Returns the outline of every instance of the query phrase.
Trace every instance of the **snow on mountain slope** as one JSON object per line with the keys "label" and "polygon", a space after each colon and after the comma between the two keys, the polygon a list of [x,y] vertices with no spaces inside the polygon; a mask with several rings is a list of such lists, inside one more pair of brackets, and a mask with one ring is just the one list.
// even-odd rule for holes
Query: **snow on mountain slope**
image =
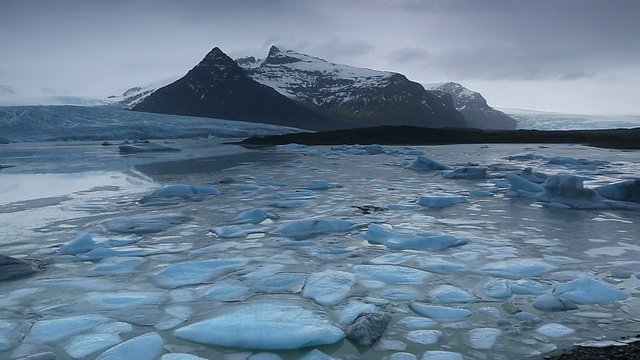
{"label": "snow on mountain slope", "polygon": [[467,127],[468,125],[463,116],[454,109],[451,99],[436,93],[427,91],[417,83],[411,81],[401,74],[332,63],[315,57],[289,50],[281,50],[272,45],[267,58],[262,60],[251,57],[235,60],[250,77],[262,84],[268,86],[308,107],[329,115],[355,121],[360,126],[393,125],[408,125],[432,127]]}
{"label": "snow on mountain slope", "polygon": [[457,110],[461,112],[470,123],[472,127],[484,129],[499,129],[504,130],[515,129],[517,126],[517,121],[508,115],[489,106],[486,100],[482,95],[467,88],[458,83],[451,82],[430,84],[423,84],[426,90],[441,91],[449,94],[453,97],[453,101]]}
{"label": "snow on mountain slope", "polygon": [[518,129],[562,130],[597,129],[630,128],[635,128],[640,127],[640,116],[636,115],[590,115],[570,114],[551,112],[547,112],[521,109],[503,108],[501,110],[518,121]]}
{"label": "snow on mountain slope", "polygon": [[131,108],[143,101],[147,97],[157,90],[174,82],[179,79],[182,75],[169,78],[143,86],[133,87],[126,90],[119,95],[113,95],[108,97],[109,102],[123,106],[127,108]]}
{"label": "snow on mountain slope", "polygon": [[247,137],[257,135],[275,135],[303,131],[298,129],[265,124],[234,121],[206,118],[189,117],[135,112],[112,106],[98,106],[94,107],[78,106],[17,106],[13,107],[0,107],[0,141],[9,142],[68,140],[146,139],[161,138],[171,139],[213,136],[218,137]]}

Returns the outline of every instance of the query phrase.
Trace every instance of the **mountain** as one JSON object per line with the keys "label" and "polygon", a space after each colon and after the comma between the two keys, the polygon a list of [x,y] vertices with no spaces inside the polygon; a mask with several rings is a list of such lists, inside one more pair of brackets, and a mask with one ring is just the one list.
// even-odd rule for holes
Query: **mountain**
{"label": "mountain", "polygon": [[509,130],[516,129],[518,125],[517,121],[508,115],[489,106],[486,100],[480,93],[472,91],[457,83],[451,82],[437,84],[425,84],[425,89],[436,91],[441,91],[451,95],[456,109],[463,114],[472,127],[490,130]]}
{"label": "mountain", "polygon": [[108,101],[109,101],[115,104],[123,106],[127,108],[131,108],[141,102],[147,97],[157,90],[174,82],[181,77],[177,76],[159,81],[148,85],[133,87],[126,90],[120,95],[113,95],[108,97]]}
{"label": "mountain", "polygon": [[361,127],[384,125],[408,125],[428,127],[469,127],[463,115],[456,111],[451,96],[441,92],[427,91],[418,83],[409,80],[403,75],[397,73],[373,70],[344,65],[334,64],[318,58],[288,50],[281,50],[273,45],[264,61],[250,57],[235,60],[251,78],[308,107],[333,117],[337,117],[354,122]]}
{"label": "mountain", "polygon": [[238,64],[216,47],[208,53],[202,61],[181,78],[166,86],[159,88],[133,107],[134,111],[205,117],[264,123],[314,130],[323,130],[352,127],[347,121],[331,118],[307,108],[284,96],[277,91],[250,78]]}

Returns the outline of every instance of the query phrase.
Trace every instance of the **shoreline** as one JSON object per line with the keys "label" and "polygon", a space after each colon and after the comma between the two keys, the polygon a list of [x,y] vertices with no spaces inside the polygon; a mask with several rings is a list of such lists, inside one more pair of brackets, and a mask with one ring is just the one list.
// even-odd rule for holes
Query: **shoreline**
{"label": "shoreline", "polygon": [[584,130],[553,131],[535,130],[487,131],[476,129],[440,128],[429,128],[406,126],[378,126],[380,127],[360,128],[310,133],[298,133],[282,135],[250,137],[234,144],[245,145],[279,145],[291,143],[298,143],[308,145],[376,144],[389,145],[440,145],[463,144],[520,143],[551,144],[556,143],[578,144],[603,148],[636,150],[640,148],[640,128],[626,129]]}

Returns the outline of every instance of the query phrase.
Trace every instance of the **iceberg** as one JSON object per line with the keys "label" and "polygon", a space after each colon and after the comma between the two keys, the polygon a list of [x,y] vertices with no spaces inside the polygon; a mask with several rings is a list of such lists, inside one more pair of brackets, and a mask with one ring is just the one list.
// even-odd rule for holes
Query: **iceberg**
{"label": "iceberg", "polygon": [[511,297],[512,293],[509,284],[506,280],[500,279],[494,279],[486,282],[484,286],[484,290],[489,297],[501,299],[506,299]]}
{"label": "iceberg", "polygon": [[276,350],[297,349],[301,348],[335,343],[345,337],[343,331],[332,325],[326,317],[317,311],[312,311],[294,304],[258,302],[227,307],[217,311],[212,317],[178,329],[174,331],[176,337],[185,340],[208,345],[233,347],[247,349]]}
{"label": "iceberg", "polygon": [[114,310],[153,304],[161,304],[166,298],[166,294],[163,292],[125,291],[119,291],[115,292],[91,292],[86,294],[85,299],[90,303],[94,305],[101,310]]}
{"label": "iceberg", "polygon": [[4,281],[22,277],[32,275],[44,269],[44,263],[34,260],[28,260],[18,259],[13,257],[0,254],[0,281]]}
{"label": "iceberg", "polygon": [[428,329],[434,327],[438,323],[431,319],[423,317],[407,316],[397,322],[397,325],[409,329]]}
{"label": "iceberg", "polygon": [[152,332],[133,338],[113,347],[106,351],[96,358],[96,360],[118,360],[125,359],[148,360],[153,360],[162,352],[164,345],[164,341],[160,335],[154,332]]}
{"label": "iceberg", "polygon": [[327,269],[321,272],[310,274],[303,291],[303,296],[313,300],[320,305],[329,306],[333,306],[338,304],[347,297],[351,290],[351,288],[355,283],[355,275],[347,272]]}
{"label": "iceberg", "polygon": [[99,263],[88,268],[87,271],[94,274],[101,275],[109,275],[124,274],[132,272],[136,269],[148,261],[141,257],[116,257],[109,257],[102,259]]}
{"label": "iceberg", "polygon": [[456,308],[441,306],[431,305],[414,301],[409,303],[410,308],[416,313],[420,315],[434,319],[450,320],[454,320],[461,319],[471,316],[472,312],[466,309]]}
{"label": "iceberg", "polygon": [[32,327],[28,336],[35,342],[40,343],[48,343],[60,341],[105,323],[112,320],[110,318],[100,315],[78,315],[69,317],[50,320],[41,320],[36,322]]}
{"label": "iceberg", "polygon": [[522,178],[526,180],[537,184],[541,184],[544,183],[549,176],[545,174],[538,172],[534,172],[532,168],[528,167],[524,169],[520,175]]}
{"label": "iceberg", "polygon": [[546,311],[550,312],[555,311],[564,311],[578,309],[578,308],[575,304],[568,300],[558,298],[554,296],[544,294],[537,297],[531,305],[536,309],[542,311]]}
{"label": "iceberg", "polygon": [[215,259],[211,260],[191,261],[170,265],[153,276],[153,280],[161,287],[169,289],[173,289],[179,287],[204,283],[224,274],[237,270],[249,262],[244,259]]}
{"label": "iceberg", "polygon": [[466,244],[467,240],[458,238],[454,236],[431,232],[425,232],[411,233],[395,231],[384,226],[376,224],[370,224],[365,233],[360,236],[373,244],[381,244],[391,249],[400,250],[408,249],[417,250],[426,250],[435,251],[447,248]]}
{"label": "iceberg", "polygon": [[551,176],[542,184],[543,191],[533,196],[538,200],[550,203],[557,203],[566,205],[572,208],[583,209],[599,209],[608,208],[609,206],[598,192],[592,189],[584,188],[582,177],[572,175],[560,174]]}
{"label": "iceberg", "polygon": [[535,331],[547,337],[553,338],[557,338],[565,336],[575,332],[575,330],[567,327],[563,325],[555,323],[551,323],[540,326]]}
{"label": "iceberg", "polygon": [[65,348],[65,351],[73,358],[77,359],[84,358],[98,351],[102,350],[120,343],[122,339],[116,334],[105,333],[101,334],[89,334],[77,335],[73,337]]}
{"label": "iceberg", "polygon": [[559,298],[570,301],[576,304],[599,304],[622,300],[624,300],[629,296],[625,293],[609,284],[604,283],[595,279],[583,277],[568,282],[555,285],[551,294]]}
{"label": "iceberg", "polygon": [[486,274],[515,280],[518,279],[537,276],[557,269],[557,267],[535,259],[511,259],[487,264],[480,268],[479,271]]}
{"label": "iceberg", "polygon": [[417,171],[428,171],[447,170],[451,169],[448,166],[438,162],[430,159],[424,156],[420,155],[412,164],[405,168]]}
{"label": "iceberg", "polygon": [[634,179],[613,184],[597,187],[593,189],[603,197],[610,200],[624,201],[635,202],[640,202],[640,179]]}
{"label": "iceberg", "polygon": [[378,311],[378,307],[373,304],[364,303],[360,301],[350,301],[348,304],[342,307],[337,310],[338,319],[338,323],[342,325],[351,324],[359,316],[366,313],[374,313]]}
{"label": "iceberg", "polygon": [[279,216],[275,214],[266,211],[262,209],[256,208],[258,209],[249,209],[241,212],[231,219],[230,222],[232,224],[258,224],[268,219],[274,220],[279,218]]}
{"label": "iceberg", "polygon": [[417,200],[417,204],[424,207],[445,207],[468,201],[465,197],[454,193],[444,192],[432,192],[420,196]]}
{"label": "iceberg", "polygon": [[130,233],[141,234],[156,233],[164,231],[176,226],[192,220],[191,216],[183,214],[159,214],[155,215],[138,215],[115,218],[101,222],[106,231],[117,233],[121,233],[132,234]]}
{"label": "iceberg", "polygon": [[542,192],[543,190],[542,186],[536,183],[530,181],[522,177],[512,173],[506,173],[505,178],[509,181],[510,187],[505,195],[510,196],[514,196],[527,195]]}
{"label": "iceberg", "polygon": [[256,291],[266,293],[290,293],[295,294],[300,292],[305,284],[307,276],[305,273],[279,273],[263,278],[255,282],[252,287]]}
{"label": "iceberg", "polygon": [[432,304],[445,304],[464,303],[468,303],[475,302],[479,300],[476,296],[472,295],[461,289],[457,287],[450,285],[441,285],[433,289],[428,290],[428,294]]}
{"label": "iceberg", "polygon": [[243,282],[233,279],[220,281],[201,290],[200,298],[206,300],[223,301],[243,301],[248,297],[249,289]]}
{"label": "iceberg", "polygon": [[424,284],[425,280],[433,276],[428,272],[423,270],[397,265],[357,265],[353,267],[355,272],[364,277],[388,283],[401,284],[418,284],[416,285]]}
{"label": "iceberg", "polygon": [[482,350],[490,349],[495,343],[498,337],[502,334],[502,330],[491,328],[478,328],[469,331],[467,335],[467,339],[470,346],[475,349]]}
{"label": "iceberg", "polygon": [[275,228],[272,232],[273,235],[287,237],[295,239],[304,239],[319,235],[337,233],[345,233],[358,228],[366,226],[366,224],[357,224],[351,221],[339,219],[328,218],[326,219],[308,219],[292,221],[282,224]]}
{"label": "iceberg", "polygon": [[234,225],[230,226],[215,227],[211,229],[211,232],[220,238],[228,239],[229,238],[242,238],[255,233],[261,233],[265,232],[265,228],[261,226],[251,225]]}
{"label": "iceberg", "polygon": [[413,330],[404,335],[406,339],[419,344],[428,345],[434,344],[438,342],[440,338],[443,334],[442,331],[436,330]]}

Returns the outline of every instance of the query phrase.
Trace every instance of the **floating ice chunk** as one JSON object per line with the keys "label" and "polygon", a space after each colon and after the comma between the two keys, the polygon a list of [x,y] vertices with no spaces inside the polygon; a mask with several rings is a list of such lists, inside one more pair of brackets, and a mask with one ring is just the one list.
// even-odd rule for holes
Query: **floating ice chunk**
{"label": "floating ice chunk", "polygon": [[396,265],[401,264],[414,257],[415,255],[400,253],[391,253],[374,258],[369,261],[374,264],[389,264]]}
{"label": "floating ice chunk", "polygon": [[[378,294],[379,297],[392,301],[402,301],[415,300],[420,299],[424,297],[424,293],[413,286],[390,286],[380,281],[382,290]],[[375,281],[374,279],[369,281]]]}
{"label": "floating ice chunk", "polygon": [[522,172],[520,176],[524,179],[534,183],[539,184],[544,183],[549,176],[545,174],[537,172],[536,171],[535,173],[531,167],[526,167]]}
{"label": "floating ice chunk", "polygon": [[306,145],[294,143],[289,143],[291,144],[277,145],[274,148],[277,150],[290,151],[297,152],[305,152],[309,150],[309,147]]}
{"label": "floating ice chunk", "polygon": [[137,307],[142,305],[159,304],[163,302],[166,298],[166,294],[163,292],[152,292],[130,291],[119,291],[115,292],[91,292],[85,295],[85,299],[96,306],[99,310],[111,310],[128,308],[133,307]]}
{"label": "floating ice chunk", "polygon": [[598,304],[621,300],[625,300],[628,296],[626,293],[616,288],[609,284],[590,278],[583,277],[564,283],[555,285],[552,294],[557,297],[567,300],[577,304]]}
{"label": "floating ice chunk", "polygon": [[511,298],[512,294],[510,287],[506,280],[498,279],[500,280],[490,280],[485,283],[484,288],[487,295],[493,298],[504,299]]}
{"label": "floating ice chunk", "polygon": [[517,279],[536,276],[555,270],[557,267],[535,259],[511,259],[487,264],[479,269],[481,272],[486,274],[511,279]]}
{"label": "floating ice chunk", "polygon": [[220,310],[213,317],[175,330],[174,334],[178,338],[203,344],[241,348],[270,350],[283,349],[293,349],[334,343],[344,338],[344,333],[338,328],[330,324],[327,318],[319,312],[308,310],[296,305],[260,302],[227,307]]}
{"label": "floating ice chunk", "polygon": [[443,164],[436,161],[430,159],[424,156],[420,155],[412,164],[405,168],[417,171],[428,171],[445,170],[449,170],[450,168]]}
{"label": "floating ice chunk", "polygon": [[211,232],[221,238],[240,238],[248,236],[249,234],[260,233],[265,232],[265,228],[261,226],[251,225],[237,225],[233,226],[229,226],[215,227],[211,229]]}
{"label": "floating ice chunk", "polygon": [[362,276],[373,279],[389,283],[404,284],[424,284],[425,280],[432,276],[429,272],[423,270],[397,265],[356,265],[354,268],[355,272]]}
{"label": "floating ice chunk", "polygon": [[110,232],[131,234],[130,233],[140,234],[161,232],[173,227],[192,220],[191,216],[183,214],[157,214],[155,215],[139,215],[116,218],[105,221],[102,224],[105,229]]}
{"label": "floating ice chunk", "polygon": [[144,142],[139,142],[124,144],[118,146],[120,153],[125,154],[145,153],[150,152],[178,152],[182,149],[167,146],[165,145],[143,141]]}
{"label": "floating ice chunk", "polygon": [[173,197],[182,198],[186,198],[196,196],[204,196],[219,195],[222,193],[215,188],[210,186],[195,186],[179,184],[180,185],[170,185],[162,187],[152,192],[151,196],[171,198]]}
{"label": "floating ice chunk", "polygon": [[428,345],[437,343],[442,335],[442,332],[438,330],[416,330],[408,332],[405,336],[405,338],[413,342],[425,345]]}
{"label": "floating ice chunk", "polygon": [[17,323],[3,320],[0,320],[0,352],[6,351],[12,348],[17,345],[21,338],[22,334],[19,330],[19,326]]}
{"label": "floating ice chunk", "polygon": [[123,359],[150,360],[154,359],[163,351],[164,341],[160,335],[154,332],[152,332],[131,339],[113,347],[106,351],[96,358],[96,360],[118,360]]}
{"label": "floating ice chunk", "polygon": [[262,353],[257,353],[252,355],[247,358],[247,360],[283,360],[281,359],[283,358],[276,354],[272,353],[264,352],[260,352]]}
{"label": "floating ice chunk", "polygon": [[454,352],[444,351],[426,351],[423,355],[421,359],[424,360],[463,360],[463,358],[462,354]]}
{"label": "floating ice chunk", "polygon": [[541,295],[547,292],[550,286],[542,283],[538,281],[525,279],[522,279],[511,282],[509,285],[511,292],[515,294],[532,295]]}
{"label": "floating ice chunk", "polygon": [[416,356],[410,353],[403,352],[400,352],[392,354],[388,357],[388,360],[417,360]]}
{"label": "floating ice chunk", "polygon": [[350,324],[360,315],[366,313],[374,313],[378,311],[378,309],[375,305],[361,302],[362,301],[350,301],[348,304],[342,307],[337,310],[338,319],[338,323],[342,325]]}
{"label": "floating ice chunk", "polygon": [[79,315],[69,317],[50,320],[41,320],[36,322],[32,327],[29,336],[34,342],[41,343],[57,342],[95,327],[111,320],[107,317],[99,315]]}
{"label": "floating ice chunk", "polygon": [[208,359],[204,358],[194,355],[185,353],[171,353],[169,354],[165,354],[159,359],[162,360],[206,360]]}
{"label": "floating ice chunk", "polygon": [[242,301],[248,296],[249,288],[242,282],[238,280],[232,279],[230,280],[220,281],[201,290],[200,299],[219,301]]}
{"label": "floating ice chunk", "polygon": [[543,156],[531,153],[526,153],[528,154],[514,155],[513,155],[505,157],[505,159],[510,160],[522,161],[535,160],[544,158]]}
{"label": "floating ice chunk", "polygon": [[272,233],[277,236],[282,236],[297,239],[302,239],[324,234],[339,233],[345,233],[358,228],[366,226],[365,224],[358,224],[351,221],[339,219],[328,218],[324,219],[307,219],[288,222],[278,226]]}
{"label": "floating ice chunk", "polygon": [[453,205],[467,201],[465,197],[454,193],[442,192],[432,192],[419,196],[416,204],[426,207],[444,207]]}
{"label": "floating ice chunk", "polygon": [[508,196],[513,196],[528,195],[536,193],[542,192],[543,190],[542,186],[530,181],[523,178],[515,174],[511,173],[505,173],[505,178],[510,182],[510,187],[506,194]]}
{"label": "floating ice chunk", "polygon": [[7,256],[0,254],[0,281],[2,281],[17,278],[34,274],[41,270],[44,266],[36,261],[32,260],[28,260],[18,259],[13,257]]}
{"label": "floating ice chunk", "polygon": [[397,231],[388,228],[377,224],[370,224],[365,233],[360,236],[373,244],[381,244],[391,249],[395,249],[402,250],[406,249],[419,250],[427,250],[436,251],[451,247],[462,245],[467,243],[467,239],[460,239],[454,236],[431,232],[424,232],[412,233]]}
{"label": "floating ice chunk", "polygon": [[62,288],[80,289],[87,291],[110,291],[120,289],[121,285],[105,279],[76,277],[67,277],[63,278],[40,279],[36,280],[37,283],[55,288],[58,292]]}
{"label": "floating ice chunk", "polygon": [[578,307],[569,300],[561,299],[554,296],[543,294],[536,299],[531,305],[536,309],[542,311],[564,311],[577,309]]}
{"label": "floating ice chunk", "polygon": [[107,275],[114,274],[122,274],[129,273],[133,271],[137,268],[144,264],[147,260],[143,258],[139,257],[110,257],[102,260],[99,263],[88,268],[88,272],[95,274]]}
{"label": "floating ice chunk", "polygon": [[598,192],[601,196],[607,199],[621,201],[640,202],[640,179],[634,179],[595,188],[594,190]]}
{"label": "floating ice chunk", "polygon": [[542,184],[543,192],[535,195],[536,199],[546,202],[563,204],[572,208],[585,209],[595,209],[608,208],[609,206],[601,195],[593,189],[584,188],[583,179],[577,176],[571,175],[553,175]]}
{"label": "floating ice chunk", "polygon": [[487,167],[469,166],[467,167],[459,168],[447,173],[443,175],[443,177],[453,179],[461,179],[465,180],[478,179],[483,179],[487,177]]}
{"label": "floating ice chunk", "polygon": [[495,343],[498,337],[502,334],[502,330],[491,328],[478,328],[469,331],[467,335],[467,339],[470,346],[475,349],[482,350],[490,349]]}
{"label": "floating ice chunk", "polygon": [[183,262],[171,265],[154,275],[153,278],[160,287],[171,289],[183,286],[194,285],[209,281],[218,276],[237,270],[249,262],[245,259],[219,259]]}
{"label": "floating ice chunk", "polygon": [[390,320],[390,315],[382,312],[377,312],[375,313],[366,313],[361,315],[349,326],[347,328],[345,332],[347,338],[353,342],[361,346],[369,347],[379,340],[384,333]]}
{"label": "floating ice chunk", "polygon": [[312,180],[304,186],[305,189],[310,190],[328,190],[328,189],[336,187],[336,185],[330,183],[324,180]]}
{"label": "floating ice chunk", "polygon": [[95,327],[92,331],[96,333],[114,334],[129,333],[133,331],[133,328],[131,324],[124,322],[112,322],[106,323]]}
{"label": "floating ice chunk", "polygon": [[310,204],[310,201],[306,200],[283,200],[279,201],[276,201],[266,202],[266,205],[277,208],[281,208],[286,209],[302,207],[306,206]]}
{"label": "floating ice chunk", "polygon": [[465,318],[471,315],[471,311],[465,309],[431,305],[414,301],[409,303],[410,308],[415,312],[420,315],[436,319],[455,320]]}
{"label": "floating ice chunk", "polygon": [[536,315],[528,312],[522,312],[518,313],[514,315],[514,318],[519,321],[526,324],[538,324],[543,322],[543,319]]}
{"label": "floating ice chunk", "polygon": [[609,162],[600,160],[574,159],[576,158],[556,156],[558,157],[552,157],[548,159],[548,164],[570,166],[584,167],[593,168],[609,164]]}
{"label": "floating ice chunk", "polygon": [[301,291],[305,283],[307,275],[303,273],[278,273],[271,276],[265,277],[257,281],[253,284],[253,288],[255,291],[267,293],[291,293],[295,294]]}
{"label": "floating ice chunk", "polygon": [[484,190],[471,190],[469,193],[470,196],[475,197],[493,197],[495,194],[493,192]]}
{"label": "floating ice chunk", "polygon": [[337,360],[337,359],[330,356],[317,349],[314,349],[306,354],[298,360]]}
{"label": "floating ice chunk", "polygon": [[350,292],[352,287],[355,283],[355,275],[347,272],[327,269],[321,272],[310,274],[303,291],[303,296],[313,300],[320,305],[329,306],[333,306],[339,304]]}
{"label": "floating ice chunk", "polygon": [[230,222],[232,224],[248,224],[246,223],[254,224],[258,224],[268,219],[278,219],[279,217],[278,215],[268,212],[262,209],[257,208],[255,209],[249,209],[241,212],[231,219]]}
{"label": "floating ice chunk", "polygon": [[547,337],[553,338],[557,338],[572,334],[575,330],[560,324],[556,323],[551,323],[540,326],[535,331]]}
{"label": "floating ice chunk", "polygon": [[466,266],[462,264],[455,263],[444,260],[431,258],[422,258],[419,260],[420,268],[428,271],[433,272],[444,274],[466,270]]}
{"label": "floating ice chunk", "polygon": [[58,249],[58,253],[63,254],[69,255],[73,255],[86,252],[95,248],[97,245],[90,234],[85,232],[81,232],[72,239],[64,244]]}
{"label": "floating ice chunk", "polygon": [[104,333],[102,334],[87,334],[77,335],[73,337],[65,348],[65,351],[72,357],[77,359],[84,358],[93,353],[120,343],[121,341],[120,337],[115,334]]}
{"label": "floating ice chunk", "polygon": [[426,329],[434,327],[437,323],[433,320],[425,317],[419,317],[409,316],[404,318],[397,322],[397,326],[398,325],[408,329]]}
{"label": "floating ice chunk", "polygon": [[482,307],[477,309],[477,312],[488,317],[496,320],[500,318],[500,312],[497,308],[493,307]]}
{"label": "floating ice chunk", "polygon": [[478,298],[457,287],[450,285],[441,285],[437,287],[428,291],[428,294],[432,303],[437,304],[469,303],[478,301]]}

